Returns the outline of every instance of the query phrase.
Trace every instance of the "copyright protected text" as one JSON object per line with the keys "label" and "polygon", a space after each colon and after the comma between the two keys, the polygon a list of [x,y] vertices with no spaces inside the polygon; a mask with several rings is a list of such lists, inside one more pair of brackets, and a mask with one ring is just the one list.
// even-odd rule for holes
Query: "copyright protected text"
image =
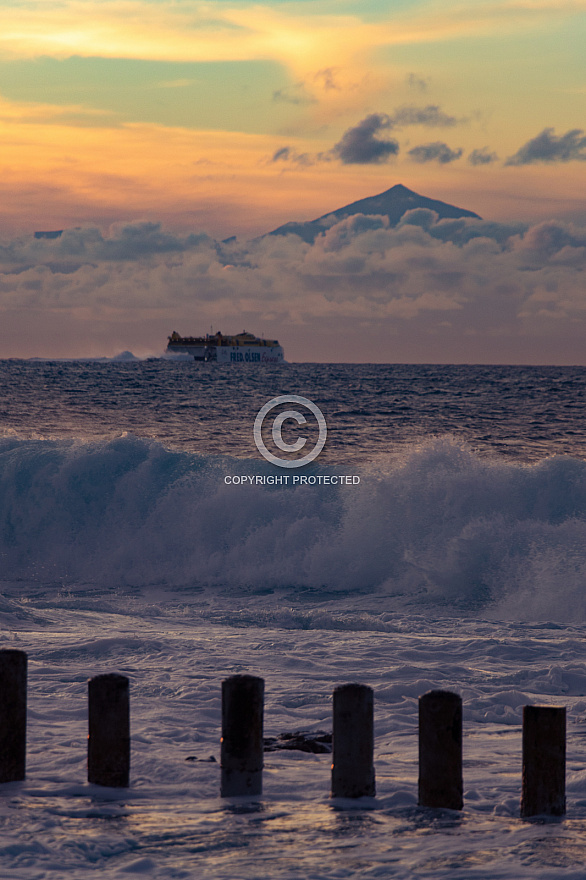
{"label": "copyright protected text", "polygon": [[224,476],[224,483],[227,485],[356,485],[360,483],[360,476],[354,475],[287,475],[246,475]]}

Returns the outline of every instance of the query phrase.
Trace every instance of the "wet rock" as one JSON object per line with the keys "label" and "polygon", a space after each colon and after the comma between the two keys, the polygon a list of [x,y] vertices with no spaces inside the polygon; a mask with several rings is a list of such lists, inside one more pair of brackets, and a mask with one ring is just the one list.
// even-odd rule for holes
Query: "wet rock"
{"label": "wet rock", "polygon": [[316,732],[312,732],[296,731],[283,733],[275,737],[264,738],[264,752],[270,752],[281,750],[296,750],[309,753],[318,754],[328,754],[332,752],[332,734],[320,731]]}

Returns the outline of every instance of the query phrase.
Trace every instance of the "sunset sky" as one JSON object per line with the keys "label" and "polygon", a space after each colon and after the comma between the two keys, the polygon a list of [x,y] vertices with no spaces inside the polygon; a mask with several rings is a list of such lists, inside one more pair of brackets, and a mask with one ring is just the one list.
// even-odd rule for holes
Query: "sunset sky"
{"label": "sunset sky", "polygon": [[[212,324],[228,333],[246,329],[280,337],[291,360],[404,360],[584,363],[586,230],[586,0],[345,0],[261,3],[179,0],[22,0],[3,3],[0,14],[0,357],[111,355],[125,347],[141,355],[161,353],[169,332],[203,332]],[[409,248],[432,248],[434,260],[457,278],[454,288],[433,290],[422,263],[386,230],[386,245],[355,233],[351,245],[365,261],[356,285],[322,250],[279,239],[269,246],[254,243],[218,260],[212,241],[235,235],[243,243],[290,220],[307,220],[398,184],[473,211],[510,231],[477,235],[474,256],[456,241],[410,242]],[[382,249],[402,263],[402,289],[380,281],[382,268],[371,263]],[[55,242],[31,241],[34,230],[79,229]],[[334,303],[322,281],[335,272],[343,279]],[[355,331],[372,333],[370,345],[350,348]],[[531,266],[518,257],[531,249]]]}

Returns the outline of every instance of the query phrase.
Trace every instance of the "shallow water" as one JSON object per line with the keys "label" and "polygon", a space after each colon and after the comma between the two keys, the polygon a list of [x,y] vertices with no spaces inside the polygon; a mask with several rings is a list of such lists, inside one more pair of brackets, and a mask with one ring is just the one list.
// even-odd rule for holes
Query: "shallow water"
{"label": "shallow water", "polygon": [[[377,622],[380,630],[352,628],[333,602],[313,607],[314,627],[307,630],[278,599],[256,598],[252,611],[245,601],[229,602],[212,593],[191,600],[167,594],[67,595],[21,600],[22,584],[5,590],[3,646],[29,650],[29,752],[27,782],[3,786],[0,795],[0,857],[5,877],[89,876],[95,871],[110,879],[135,873],[153,877],[274,878],[410,877],[583,877],[586,822],[586,640],[583,626],[536,626],[452,617],[433,622],[423,615],[362,613],[362,618]],[[329,800],[330,756],[280,751],[265,755],[264,792],[260,799],[219,799],[219,762],[221,678],[243,670],[264,676],[266,684],[265,736],[294,729],[331,730],[331,691],[338,684],[358,679],[374,687],[377,797],[358,802]],[[417,697],[434,686],[458,691],[464,700],[464,809],[462,813],[417,808]],[[568,812],[564,821],[529,822],[519,819],[522,705],[530,703],[568,706]],[[113,669],[127,675],[131,681],[132,778],[129,790],[108,790],[85,783],[86,677]],[[282,615],[279,627],[264,615]]]}
{"label": "shallow water", "polygon": [[[26,782],[0,786],[0,873],[3,879],[123,877],[313,880],[336,878],[584,878],[586,819],[586,457],[583,437],[585,369],[296,365],[258,371],[152,360],[138,363],[0,362],[0,647],[25,649],[29,655],[28,769]],[[291,752],[266,754],[263,798],[239,802],[219,798],[220,685],[223,678],[239,671],[262,675],[266,682],[265,734],[331,729],[331,696],[334,686],[358,679],[374,688],[376,797],[359,803],[329,800],[330,756]],[[255,413],[268,398],[283,393],[305,394],[323,408],[329,429],[326,453],[301,472],[307,476],[355,475],[360,481],[351,485],[235,484],[226,477],[268,477],[281,471],[260,458],[251,435]],[[464,810],[459,813],[417,807],[417,697],[437,687],[460,692],[464,703]],[[519,819],[522,706],[528,703],[568,707],[567,817],[552,823]],[[112,670],[129,676],[131,691],[132,764],[129,790],[107,790],[86,783],[87,677]]]}

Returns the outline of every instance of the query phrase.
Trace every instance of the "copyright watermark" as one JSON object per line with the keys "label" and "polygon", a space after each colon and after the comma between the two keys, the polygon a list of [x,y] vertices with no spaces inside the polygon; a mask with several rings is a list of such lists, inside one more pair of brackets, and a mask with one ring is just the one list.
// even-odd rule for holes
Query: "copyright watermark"
{"label": "copyright watermark", "polygon": [[258,486],[258,485],[283,486],[310,485],[329,485],[338,486],[358,485],[361,481],[360,476],[356,475],[290,475],[281,475],[283,476],[267,475],[226,475],[223,482],[227,485]]}
{"label": "copyright watermark", "polygon": [[[325,418],[319,407],[307,398],[296,395],[283,395],[270,400],[261,408],[256,417],[253,430],[254,439],[257,447],[262,456],[270,462],[283,468],[298,468],[316,459],[324,447],[327,436],[327,428]],[[318,437],[312,449],[300,458],[284,458],[275,454],[268,449],[262,435],[263,424],[268,414],[278,406],[294,404],[314,416],[319,430]],[[287,409],[276,414],[273,420],[271,433],[273,442],[276,448],[287,454],[295,454],[304,448],[308,442],[306,437],[301,436],[293,443],[287,443],[282,434],[284,423],[289,420],[293,421],[300,425],[307,424],[307,419],[304,414],[297,409]]]}

